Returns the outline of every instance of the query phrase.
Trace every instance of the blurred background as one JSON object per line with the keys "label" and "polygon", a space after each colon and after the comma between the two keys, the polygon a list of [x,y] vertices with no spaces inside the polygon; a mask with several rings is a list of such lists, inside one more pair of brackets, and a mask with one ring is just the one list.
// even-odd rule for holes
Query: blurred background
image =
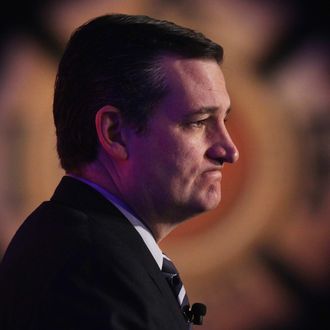
{"label": "blurred background", "polygon": [[222,66],[231,98],[233,110],[229,122],[229,129],[240,151],[239,163],[225,168],[223,183],[223,199],[218,209],[185,223],[162,243],[162,247],[175,262],[181,273],[192,302],[204,302],[209,309],[202,330],[225,330],[330,329],[330,220],[329,141],[330,73],[329,14],[326,1],[277,0],[117,0],[25,1],[3,1],[0,25],[0,259],[18,227],[29,213],[42,201],[49,198],[62,175],[55,149],[55,133],[52,121],[52,102],[54,82],[59,58],[72,31],[90,18],[107,13],[145,14],[199,30],[225,48],[225,59]]}

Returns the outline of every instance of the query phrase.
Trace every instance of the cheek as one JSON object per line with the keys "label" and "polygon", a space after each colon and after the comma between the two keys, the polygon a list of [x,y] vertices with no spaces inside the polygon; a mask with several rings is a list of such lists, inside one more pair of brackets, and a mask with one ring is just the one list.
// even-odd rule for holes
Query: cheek
{"label": "cheek", "polygon": [[158,134],[154,140],[152,145],[150,144],[148,155],[145,155],[145,159],[153,168],[154,173],[161,180],[167,180],[169,185],[177,184],[185,185],[189,184],[195,180],[196,176],[200,173],[201,165],[203,161],[203,150],[200,141],[196,141],[190,137],[186,137],[181,134],[173,134],[172,135],[168,134]]}
{"label": "cheek", "polygon": [[185,145],[185,148],[179,148],[178,152],[173,160],[173,180],[176,185],[176,189],[181,190],[189,189],[196,181],[200,173],[201,169],[201,163],[203,158],[201,155],[201,151],[193,145],[188,145],[190,146]]}

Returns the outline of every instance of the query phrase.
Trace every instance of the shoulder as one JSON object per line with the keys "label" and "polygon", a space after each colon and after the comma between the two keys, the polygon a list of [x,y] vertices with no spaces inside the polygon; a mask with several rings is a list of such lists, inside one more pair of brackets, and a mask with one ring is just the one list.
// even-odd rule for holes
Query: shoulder
{"label": "shoulder", "polygon": [[[166,291],[166,283],[160,278],[159,269],[147,250],[140,236],[133,227],[123,216],[104,207],[78,208],[52,200],[40,205],[26,220],[16,234],[5,255],[0,273],[0,285],[3,295],[1,300],[6,300],[6,306],[2,313],[8,317],[15,309],[15,318],[21,325],[38,322],[45,325],[50,319],[62,329],[64,323],[72,322],[83,330],[93,323],[105,329],[110,317],[112,328],[127,328],[133,323],[135,329],[176,329],[176,323],[168,310],[168,300],[164,298],[162,292]],[[164,324],[164,318],[169,319]],[[16,304],[18,298],[20,303]]]}

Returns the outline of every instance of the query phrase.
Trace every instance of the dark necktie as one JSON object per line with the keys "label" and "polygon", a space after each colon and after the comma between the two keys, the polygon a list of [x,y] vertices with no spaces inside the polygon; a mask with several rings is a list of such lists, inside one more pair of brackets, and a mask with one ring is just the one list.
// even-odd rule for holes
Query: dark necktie
{"label": "dark necktie", "polygon": [[189,301],[187,296],[186,291],[180,278],[177,270],[171,260],[164,254],[163,255],[163,261],[162,272],[169,284],[171,288],[174,295],[178,301],[180,307],[183,312],[189,310]]}

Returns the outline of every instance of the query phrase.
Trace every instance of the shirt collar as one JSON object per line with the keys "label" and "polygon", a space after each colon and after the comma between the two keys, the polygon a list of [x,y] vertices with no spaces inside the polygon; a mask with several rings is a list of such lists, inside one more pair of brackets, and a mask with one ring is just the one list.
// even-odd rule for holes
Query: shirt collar
{"label": "shirt collar", "polygon": [[84,183],[88,185],[93,188],[101,194],[117,208],[129,221],[140,235],[149,250],[156,262],[160,269],[162,269],[163,261],[163,254],[161,250],[155,240],[150,230],[144,225],[142,221],[137,218],[126,204],[116,196],[115,196],[106,190],[95,183],[83,178],[77,176],[72,174],[67,174],[67,175]]}

